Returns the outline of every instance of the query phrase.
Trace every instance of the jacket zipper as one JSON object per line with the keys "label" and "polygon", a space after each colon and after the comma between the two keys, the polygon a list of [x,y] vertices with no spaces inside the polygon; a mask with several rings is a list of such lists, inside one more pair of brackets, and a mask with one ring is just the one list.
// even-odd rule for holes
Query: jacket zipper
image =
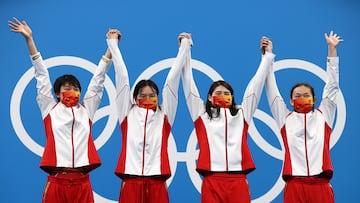
{"label": "jacket zipper", "polygon": [[145,155],[146,139],[146,130],[148,115],[149,109],[147,109],[146,114],[145,122],[144,127],[143,145],[142,160],[142,175],[144,175],[145,159]]}
{"label": "jacket zipper", "polygon": [[226,152],[225,150],[226,162],[226,171],[228,171],[228,128],[227,117],[227,113],[225,108],[224,107],[225,117],[225,148]]}
{"label": "jacket zipper", "polygon": [[74,130],[75,116],[73,108],[71,107],[72,114],[73,118],[71,131],[71,135],[72,149],[72,168],[76,167],[75,166],[75,156],[74,141]]}
{"label": "jacket zipper", "polygon": [[307,172],[308,176],[310,176],[309,161],[308,154],[307,139],[307,122],[306,115],[308,114],[304,113],[304,136],[305,150],[306,160]]}

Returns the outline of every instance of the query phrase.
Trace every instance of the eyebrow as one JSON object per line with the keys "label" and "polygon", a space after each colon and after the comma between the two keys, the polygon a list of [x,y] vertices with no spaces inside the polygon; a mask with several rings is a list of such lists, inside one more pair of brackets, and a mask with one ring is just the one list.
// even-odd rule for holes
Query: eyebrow
{"label": "eyebrow", "polygon": [[295,95],[312,95],[309,93],[295,93]]}
{"label": "eyebrow", "polygon": [[227,94],[231,94],[231,92],[229,91],[225,91],[217,90],[219,91],[214,91],[214,93],[220,93]]}

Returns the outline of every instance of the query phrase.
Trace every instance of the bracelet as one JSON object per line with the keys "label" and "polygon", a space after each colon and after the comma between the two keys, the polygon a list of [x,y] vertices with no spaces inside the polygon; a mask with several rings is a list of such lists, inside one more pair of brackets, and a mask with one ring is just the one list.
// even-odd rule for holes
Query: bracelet
{"label": "bracelet", "polygon": [[40,58],[40,53],[39,52],[33,55],[31,55],[31,58],[33,61],[39,58]]}
{"label": "bracelet", "polygon": [[109,63],[110,59],[103,55],[102,58],[102,59],[105,63]]}

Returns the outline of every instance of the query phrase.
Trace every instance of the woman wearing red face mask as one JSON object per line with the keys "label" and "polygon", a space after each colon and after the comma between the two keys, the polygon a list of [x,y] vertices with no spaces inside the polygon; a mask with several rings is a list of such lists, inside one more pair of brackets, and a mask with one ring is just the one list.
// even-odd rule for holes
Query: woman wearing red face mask
{"label": "woman wearing red face mask", "polygon": [[26,41],[35,71],[35,78],[37,81],[37,101],[40,108],[44,124],[46,136],[46,143],[42,157],[40,167],[49,174],[46,186],[43,193],[42,202],[45,203],[84,202],[85,203],[94,202],[93,193],[88,172],[102,165],[94,144],[91,132],[93,118],[102,96],[103,90],[103,83],[105,79],[105,75],[111,63],[110,62],[111,55],[109,49],[105,54],[99,64],[90,82],[82,104],[77,103],[79,102],[81,87],[79,81],[72,75],[64,75],[56,79],[54,86],[54,91],[56,95],[57,102],[52,95],[52,86],[47,68],[44,64],[41,56],[37,49],[32,35],[32,31],[25,21],[21,22],[14,17],[14,21],[9,21],[9,25],[12,31],[20,33],[23,35]]}
{"label": "woman wearing red face mask", "polygon": [[118,40],[122,37],[118,30],[118,34],[108,37],[108,45],[113,57],[116,77],[116,87],[117,91],[116,100],[117,108],[122,136],[122,147],[117,166],[114,173],[122,179],[119,202],[124,203],[138,203],[142,202],[155,203],[169,203],[169,198],[166,183],[166,179],[171,176],[167,145],[171,127],[174,121],[178,100],[178,89],[181,71],[185,63],[189,63],[189,54],[192,43],[190,34],[186,33],[179,34],[180,47],[175,62],[171,68],[166,79],[162,92],[162,103],[161,108],[158,104],[159,91],[157,85],[151,80],[142,80],[135,85],[133,96],[131,96],[130,87],[127,70],[118,47]]}
{"label": "woman wearing red face mask", "polygon": [[331,186],[329,182],[333,174],[333,169],[330,157],[329,144],[331,131],[336,109],[336,96],[339,88],[338,83],[338,68],[339,60],[337,56],[336,49],[337,45],[344,40],[332,32],[329,35],[325,34],[325,38],[328,46],[327,69],[328,78],[323,91],[322,100],[318,109],[314,109],[315,97],[313,88],[309,84],[303,83],[296,84],[291,90],[290,96],[291,98],[290,102],[295,111],[288,110],[285,103],[278,90],[273,72],[268,76],[266,84],[266,90],[268,99],[272,113],[280,129],[285,148],[285,156],[283,166],[283,178],[286,182],[284,193],[284,203],[303,202],[311,202],[315,203],[322,202],[334,202],[334,195]]}
{"label": "woman wearing red face mask", "polygon": [[[193,78],[192,71],[190,66],[185,67],[182,74],[183,78],[183,87],[187,103],[195,128],[200,152],[198,158],[197,166],[196,170],[204,177],[202,182],[201,199],[201,203],[223,202],[227,203],[250,202],[250,193],[246,175],[255,169],[255,165],[252,158],[247,142],[248,128],[258,104],[265,81],[271,65],[275,56],[272,52],[272,46],[265,46],[265,53],[257,71],[245,90],[241,106],[236,105],[232,88],[226,81],[216,81],[211,85],[207,95],[207,100],[205,105],[199,94]],[[269,39],[264,36],[261,40],[261,44],[266,43]]]}

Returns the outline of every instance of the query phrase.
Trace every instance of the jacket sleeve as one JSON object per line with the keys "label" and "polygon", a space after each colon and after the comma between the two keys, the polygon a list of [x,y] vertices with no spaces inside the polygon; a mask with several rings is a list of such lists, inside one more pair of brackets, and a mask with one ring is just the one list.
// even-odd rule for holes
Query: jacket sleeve
{"label": "jacket sleeve", "polygon": [[267,52],[266,52],[262,59],[256,72],[252,79],[250,81],[244,93],[243,100],[241,105],[243,109],[244,113],[244,117],[247,123],[250,123],[255,112],[258,106],[259,101],[261,96],[265,81],[268,74],[271,66],[272,66],[275,55],[271,53]]}
{"label": "jacket sleeve", "polygon": [[[184,94],[186,101],[191,117],[193,121],[197,120],[199,116],[201,116],[205,111],[205,106],[203,101],[201,98],[194,80],[192,70],[191,64],[189,63],[190,64],[186,64],[182,71],[182,81]],[[189,60],[190,61],[191,59],[191,55]]]}
{"label": "jacket sleeve", "polygon": [[104,56],[103,56],[99,63],[98,64],[97,68],[94,73],[92,79],[91,79],[86,92],[84,96],[83,103],[87,110],[89,114],[90,119],[93,120],[94,116],[99,105],[100,104],[103,93],[105,77],[108,70],[111,64],[111,61]]}
{"label": "jacket sleeve", "polygon": [[178,92],[181,70],[186,66],[190,66],[190,62],[191,58],[190,50],[192,45],[192,40],[186,38],[182,38],[180,46],[175,61],[170,70],[167,77],[164,85],[162,94],[163,100],[162,108],[164,112],[167,116],[171,126],[173,123],[175,118],[178,101]]}
{"label": "jacket sleeve", "polygon": [[36,84],[37,90],[37,102],[41,112],[42,116],[43,120],[50,111],[51,109],[57,102],[56,102],[52,93],[52,86],[47,68],[44,64],[40,53],[31,56],[32,63],[35,71],[35,78],[37,82]]}
{"label": "jacket sleeve", "polygon": [[336,98],[339,91],[339,75],[338,71],[339,63],[339,58],[337,57],[328,57],[327,60],[327,78],[325,86],[323,90],[322,100],[320,104],[319,109],[322,111],[327,123],[331,126],[332,126],[334,120],[336,109]]}
{"label": "jacket sleeve", "polygon": [[120,123],[121,123],[128,113],[130,109],[132,104],[131,101],[131,94],[129,81],[127,68],[124,62],[122,55],[118,46],[118,41],[115,39],[108,39],[107,42],[109,48],[112,56],[112,60],[114,64],[115,73],[116,93],[116,98],[115,98],[117,109],[118,118]]}
{"label": "jacket sleeve", "polygon": [[275,76],[272,66],[271,69],[265,82],[265,86],[267,98],[269,103],[270,109],[277,124],[280,129],[285,123],[286,116],[291,112],[287,109],[287,108],[286,104],[283,99],[279,92],[275,77]]}

